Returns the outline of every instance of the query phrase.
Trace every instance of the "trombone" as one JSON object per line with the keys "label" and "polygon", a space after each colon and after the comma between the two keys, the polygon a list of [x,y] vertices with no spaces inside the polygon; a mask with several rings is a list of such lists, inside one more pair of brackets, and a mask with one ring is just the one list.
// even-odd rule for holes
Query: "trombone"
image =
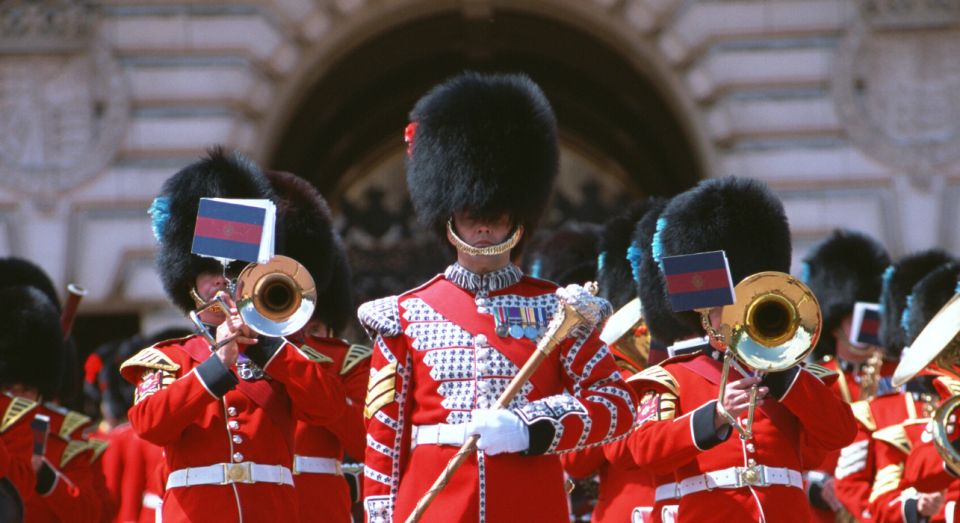
{"label": "trombone", "polygon": [[[265,264],[249,263],[229,286],[240,315],[244,323],[259,334],[270,337],[281,337],[297,332],[310,320],[316,305],[317,294],[313,278],[302,264],[289,257],[278,255]],[[235,339],[236,335],[218,342],[200,320],[199,313],[219,307],[226,312],[229,308],[219,292],[214,298],[188,314],[197,329],[207,340],[214,351]]]}
{"label": "trombone", "polygon": [[750,375],[741,364],[755,371],[754,376],[761,376],[767,373],[784,371],[797,365],[813,350],[819,337],[822,323],[819,305],[812,291],[800,281],[786,273],[767,271],[750,275],[735,286],[735,304],[723,307],[721,313],[721,325],[719,329],[712,328],[707,310],[700,310],[702,326],[709,336],[725,347],[718,402],[721,414],[739,433],[743,440],[751,438],[759,385],[752,385],[746,423],[742,425],[722,407],[730,368],[734,367],[744,376]]}

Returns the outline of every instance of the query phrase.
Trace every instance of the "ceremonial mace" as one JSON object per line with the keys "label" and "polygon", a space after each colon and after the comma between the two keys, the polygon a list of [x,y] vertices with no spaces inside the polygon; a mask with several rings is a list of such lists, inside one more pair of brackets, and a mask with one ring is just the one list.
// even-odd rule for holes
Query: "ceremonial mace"
{"label": "ceremonial mace", "polygon": [[[582,325],[594,327],[612,312],[609,302],[603,299],[594,297],[598,290],[596,282],[589,282],[584,286],[572,285],[556,290],[559,301],[557,310],[550,322],[546,331],[539,341],[535,350],[495,403],[493,409],[504,409],[520,391],[540,365],[559,344],[570,335],[573,330]],[[418,502],[410,516],[406,519],[406,523],[417,523],[457,470],[475,450],[479,435],[472,435],[460,448],[431,487]]]}

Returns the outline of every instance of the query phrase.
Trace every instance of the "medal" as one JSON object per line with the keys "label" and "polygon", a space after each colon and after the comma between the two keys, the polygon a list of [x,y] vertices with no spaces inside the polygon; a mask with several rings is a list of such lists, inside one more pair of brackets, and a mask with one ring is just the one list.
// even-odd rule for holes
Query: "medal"
{"label": "medal", "polygon": [[509,326],[509,335],[516,339],[521,339],[524,335],[524,329],[518,324],[514,324]]}
{"label": "medal", "polygon": [[524,333],[525,337],[531,340],[536,340],[539,334],[539,330],[536,326],[532,325],[525,326]]}

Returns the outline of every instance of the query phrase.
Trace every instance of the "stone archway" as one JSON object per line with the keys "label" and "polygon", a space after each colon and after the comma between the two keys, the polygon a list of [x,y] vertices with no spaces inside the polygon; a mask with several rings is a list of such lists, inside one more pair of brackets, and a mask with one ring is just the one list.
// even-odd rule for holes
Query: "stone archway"
{"label": "stone archway", "polygon": [[[361,297],[398,289],[423,277],[423,273],[397,279],[396,272],[414,265],[429,274],[438,269],[419,256],[404,256],[396,263],[395,243],[435,252],[411,222],[402,171],[402,134],[407,112],[419,96],[437,82],[464,69],[526,72],[544,88],[556,111],[561,128],[562,158],[560,185],[549,222],[564,219],[601,221],[632,199],[643,195],[669,195],[682,191],[708,175],[711,160],[702,131],[679,84],[620,16],[597,21],[596,9],[583,11],[581,2],[528,2],[407,2],[405,6],[376,4],[337,26],[326,42],[317,44],[313,63],[305,63],[278,98],[287,104],[265,123],[263,135],[269,138],[257,155],[269,167],[294,172],[314,182],[327,197],[341,221],[360,281],[365,273],[390,274],[389,281],[358,285]],[[616,35],[633,35],[630,42]]]}

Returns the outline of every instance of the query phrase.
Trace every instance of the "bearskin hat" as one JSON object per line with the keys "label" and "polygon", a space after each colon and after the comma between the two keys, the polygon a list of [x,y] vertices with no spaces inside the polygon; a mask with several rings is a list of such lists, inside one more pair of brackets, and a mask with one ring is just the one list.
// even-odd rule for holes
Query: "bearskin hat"
{"label": "bearskin hat", "polygon": [[907,308],[907,298],[915,284],[932,271],[941,265],[953,261],[952,257],[945,251],[938,249],[932,249],[906,256],[887,268],[883,274],[880,304],[880,321],[879,338],[886,357],[893,360],[899,359],[900,353],[907,344],[907,336],[902,324],[903,311]]}
{"label": "bearskin hat", "polygon": [[58,295],[51,280],[44,270],[29,260],[15,257],[0,258],[0,288],[15,286],[28,286],[36,288],[46,295],[59,311],[61,306]]}
{"label": "bearskin hat", "polygon": [[647,213],[637,222],[633,235],[633,244],[640,249],[639,279],[636,288],[642,304],[644,317],[652,337],[657,341],[668,346],[679,340],[698,335],[699,331],[678,320],[674,314],[667,298],[664,279],[652,254],[652,242],[659,219],[670,200],[662,198],[653,199]]}
{"label": "bearskin hat", "polygon": [[[885,248],[871,237],[855,231],[835,230],[828,238],[814,246],[804,260],[800,279],[811,289],[819,303],[823,320],[823,333],[832,333],[851,312],[857,301],[874,302],[879,301],[882,273],[890,263],[890,258]],[[825,335],[820,338],[814,353],[821,357],[835,352],[835,340],[833,335]]]}
{"label": "bearskin hat", "polygon": [[61,376],[63,340],[60,324],[60,314],[58,308],[45,293],[34,286],[8,286],[0,290],[0,317],[5,318],[5,327],[0,330],[0,386],[19,384],[38,389],[42,395],[49,397],[56,392]]}
{"label": "bearskin hat", "polygon": [[601,235],[597,277],[600,296],[610,301],[614,309],[618,309],[636,297],[636,283],[639,276],[639,265],[632,262],[631,258],[639,261],[638,245],[633,247],[633,234],[638,221],[647,213],[651,206],[650,199],[644,199],[633,204],[624,212],[612,218],[605,223]]}
{"label": "bearskin hat", "polygon": [[348,321],[355,317],[355,312],[351,270],[346,250],[338,238],[334,242],[334,257],[330,280],[326,288],[318,293],[316,307],[313,314],[313,318],[322,321],[335,332],[343,331]]}
{"label": "bearskin hat", "polygon": [[[726,252],[733,282],[737,283],[755,273],[763,271],[789,272],[791,260],[791,240],[788,222],[781,202],[764,183],[751,179],[734,177],[704,180],[695,187],[673,198],[661,214],[652,244],[653,256],[659,266],[665,257],[721,250]],[[699,314],[688,311],[675,314],[678,318],[694,331],[702,334]]]}
{"label": "bearskin hat", "polygon": [[911,344],[927,324],[958,291],[958,277],[960,277],[960,263],[955,261],[941,265],[925,276],[914,285],[907,301],[907,307],[903,313],[901,324],[905,330],[907,345]]}
{"label": "bearskin hat", "polygon": [[507,213],[526,230],[524,237],[532,237],[537,223],[549,199],[558,168],[558,149],[556,120],[549,101],[539,87],[527,76],[519,74],[484,74],[468,72],[448,80],[432,89],[416,103],[409,116],[411,124],[407,127],[408,152],[406,164],[408,186],[414,208],[422,223],[434,229],[443,237],[445,224],[456,211],[467,211],[478,217],[494,217]]}
{"label": "bearskin hat", "polygon": [[548,280],[563,286],[574,283],[581,284],[595,279],[597,273],[598,245],[600,230],[600,225],[575,222],[570,222],[553,231],[540,234],[525,254],[527,272],[534,277]]}
{"label": "bearskin hat", "polygon": [[256,165],[241,154],[234,152],[225,152],[220,146],[210,150],[207,156],[179,171],[164,183],[160,195],[154,202],[150,210],[153,220],[154,233],[160,243],[157,265],[163,285],[168,295],[178,307],[186,312],[196,307],[190,296],[190,291],[194,286],[198,275],[205,272],[221,273],[222,267],[217,260],[191,254],[193,236],[200,199],[206,197],[266,199],[277,201],[269,182]]}

